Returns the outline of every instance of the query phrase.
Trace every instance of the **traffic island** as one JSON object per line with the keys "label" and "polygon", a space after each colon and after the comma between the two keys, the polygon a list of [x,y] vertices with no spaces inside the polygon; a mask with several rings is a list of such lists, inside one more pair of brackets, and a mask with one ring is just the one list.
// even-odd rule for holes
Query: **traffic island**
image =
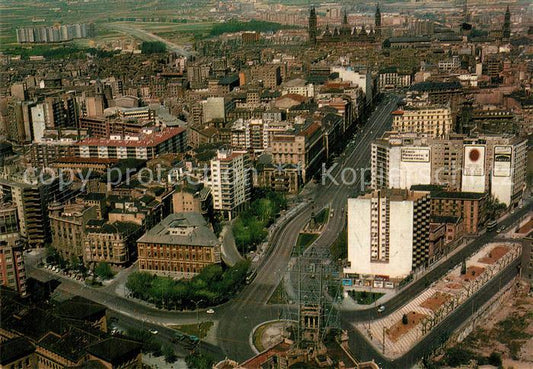
{"label": "traffic island", "polygon": [[286,320],[276,320],[263,323],[255,327],[251,335],[251,341],[252,347],[256,353],[262,352],[280,343],[286,338],[290,337],[291,328],[294,323]]}

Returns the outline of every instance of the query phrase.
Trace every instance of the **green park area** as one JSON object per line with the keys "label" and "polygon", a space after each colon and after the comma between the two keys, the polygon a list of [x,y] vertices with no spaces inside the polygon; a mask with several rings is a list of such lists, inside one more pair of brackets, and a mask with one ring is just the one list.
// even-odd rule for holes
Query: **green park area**
{"label": "green park area", "polygon": [[329,208],[325,207],[327,208],[323,208],[320,212],[315,215],[313,219],[316,225],[322,225],[326,223],[328,221],[329,217]]}
{"label": "green park area", "polygon": [[319,235],[314,233],[300,233],[297,240],[295,248],[295,254],[298,255],[302,255],[307,248],[317,239]]}
{"label": "green park area", "polygon": [[365,291],[354,291],[352,290],[348,292],[350,297],[355,300],[358,304],[363,305],[369,305],[374,303],[375,302],[385,294],[381,293],[377,293]]}
{"label": "green park area", "polygon": [[260,189],[254,192],[254,196],[255,200],[250,204],[249,208],[239,214],[233,225],[233,232],[236,244],[241,254],[245,254],[255,249],[265,238],[267,234],[267,228],[274,222],[280,211],[285,209],[287,205],[284,195],[272,191]]}
{"label": "green park area", "polygon": [[190,280],[176,280],[169,277],[157,276],[147,272],[134,272],[128,278],[126,285],[132,296],[154,304],[159,308],[181,310],[185,309],[192,310],[196,308],[196,303],[200,307],[214,306],[228,301],[244,285],[249,265],[249,261],[240,261],[232,267],[227,267],[216,264],[208,266]]}
{"label": "green park area", "polygon": [[173,325],[169,327],[182,333],[198,337],[200,339],[204,339],[207,335],[210,329],[213,327],[214,323],[211,321],[203,321],[198,324],[178,325]]}

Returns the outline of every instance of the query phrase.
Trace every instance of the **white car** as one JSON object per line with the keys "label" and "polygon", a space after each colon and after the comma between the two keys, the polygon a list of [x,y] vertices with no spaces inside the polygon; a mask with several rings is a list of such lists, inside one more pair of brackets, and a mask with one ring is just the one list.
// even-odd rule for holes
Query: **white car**
{"label": "white car", "polygon": [[208,314],[213,314],[216,312],[212,309],[209,309],[205,312]]}
{"label": "white car", "polygon": [[380,305],[377,310],[379,314],[380,313],[381,313],[385,311],[385,307],[384,305]]}
{"label": "white car", "polygon": [[149,332],[154,335],[158,334],[158,331],[155,329],[150,329]]}

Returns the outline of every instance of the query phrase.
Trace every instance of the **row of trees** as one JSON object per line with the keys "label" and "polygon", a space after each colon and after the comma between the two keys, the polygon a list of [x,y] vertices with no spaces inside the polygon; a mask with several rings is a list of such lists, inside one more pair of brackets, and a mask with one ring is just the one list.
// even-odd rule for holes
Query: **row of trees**
{"label": "row of trees", "polygon": [[143,41],[141,45],[141,53],[143,54],[164,53],[166,52],[166,44],[160,41]]}
{"label": "row of trees", "polygon": [[175,280],[169,277],[156,276],[146,272],[136,272],[129,275],[126,285],[133,297],[154,303],[159,308],[184,310],[196,308],[196,302],[200,308],[225,303],[244,285],[249,265],[249,261],[240,261],[232,267],[225,267],[215,264],[206,267],[197,275],[190,280]]}
{"label": "row of trees", "polygon": [[[85,278],[87,277],[89,271],[86,265],[77,257],[73,256],[70,260],[66,260],[59,254],[57,250],[50,245],[47,245],[47,251],[46,262],[49,264],[56,265],[61,269],[67,271],[72,271],[76,273],[80,274]],[[109,263],[105,262],[100,262],[93,265],[94,269],[94,275],[99,277],[104,280],[110,279],[115,275]]]}
{"label": "row of trees", "polygon": [[259,189],[254,194],[255,199],[246,211],[242,212],[234,222],[233,229],[236,244],[239,250],[244,254],[254,249],[258,244],[264,240],[267,234],[266,228],[272,224],[278,215],[280,211],[286,209],[287,205],[286,199],[282,194],[267,190]]}
{"label": "row of trees", "polygon": [[293,25],[284,25],[279,23],[273,22],[263,21],[257,20],[253,20],[246,22],[235,20],[231,20],[226,22],[214,24],[210,32],[211,36],[217,36],[226,33],[231,33],[245,31],[268,32],[275,32],[282,29],[294,29],[300,27]]}

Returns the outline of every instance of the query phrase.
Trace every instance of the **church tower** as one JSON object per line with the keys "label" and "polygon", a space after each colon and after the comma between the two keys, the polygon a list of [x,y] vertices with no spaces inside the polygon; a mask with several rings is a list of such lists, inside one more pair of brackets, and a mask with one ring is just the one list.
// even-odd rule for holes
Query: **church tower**
{"label": "church tower", "polygon": [[308,28],[309,36],[309,40],[310,44],[315,45],[317,41],[317,17],[316,12],[314,7],[312,7],[310,11],[309,22],[309,30]]}
{"label": "church tower", "polygon": [[376,7],[375,18],[375,34],[377,39],[380,39],[381,37],[381,14],[380,10],[379,5],[378,3]]}
{"label": "church tower", "polygon": [[351,34],[351,29],[348,23],[347,11],[345,9],[341,28],[340,32],[342,36],[347,36]]}
{"label": "church tower", "polygon": [[507,6],[507,9],[506,9],[504,21],[502,33],[502,39],[504,40],[508,40],[510,39],[511,31],[511,16],[509,6]]}

